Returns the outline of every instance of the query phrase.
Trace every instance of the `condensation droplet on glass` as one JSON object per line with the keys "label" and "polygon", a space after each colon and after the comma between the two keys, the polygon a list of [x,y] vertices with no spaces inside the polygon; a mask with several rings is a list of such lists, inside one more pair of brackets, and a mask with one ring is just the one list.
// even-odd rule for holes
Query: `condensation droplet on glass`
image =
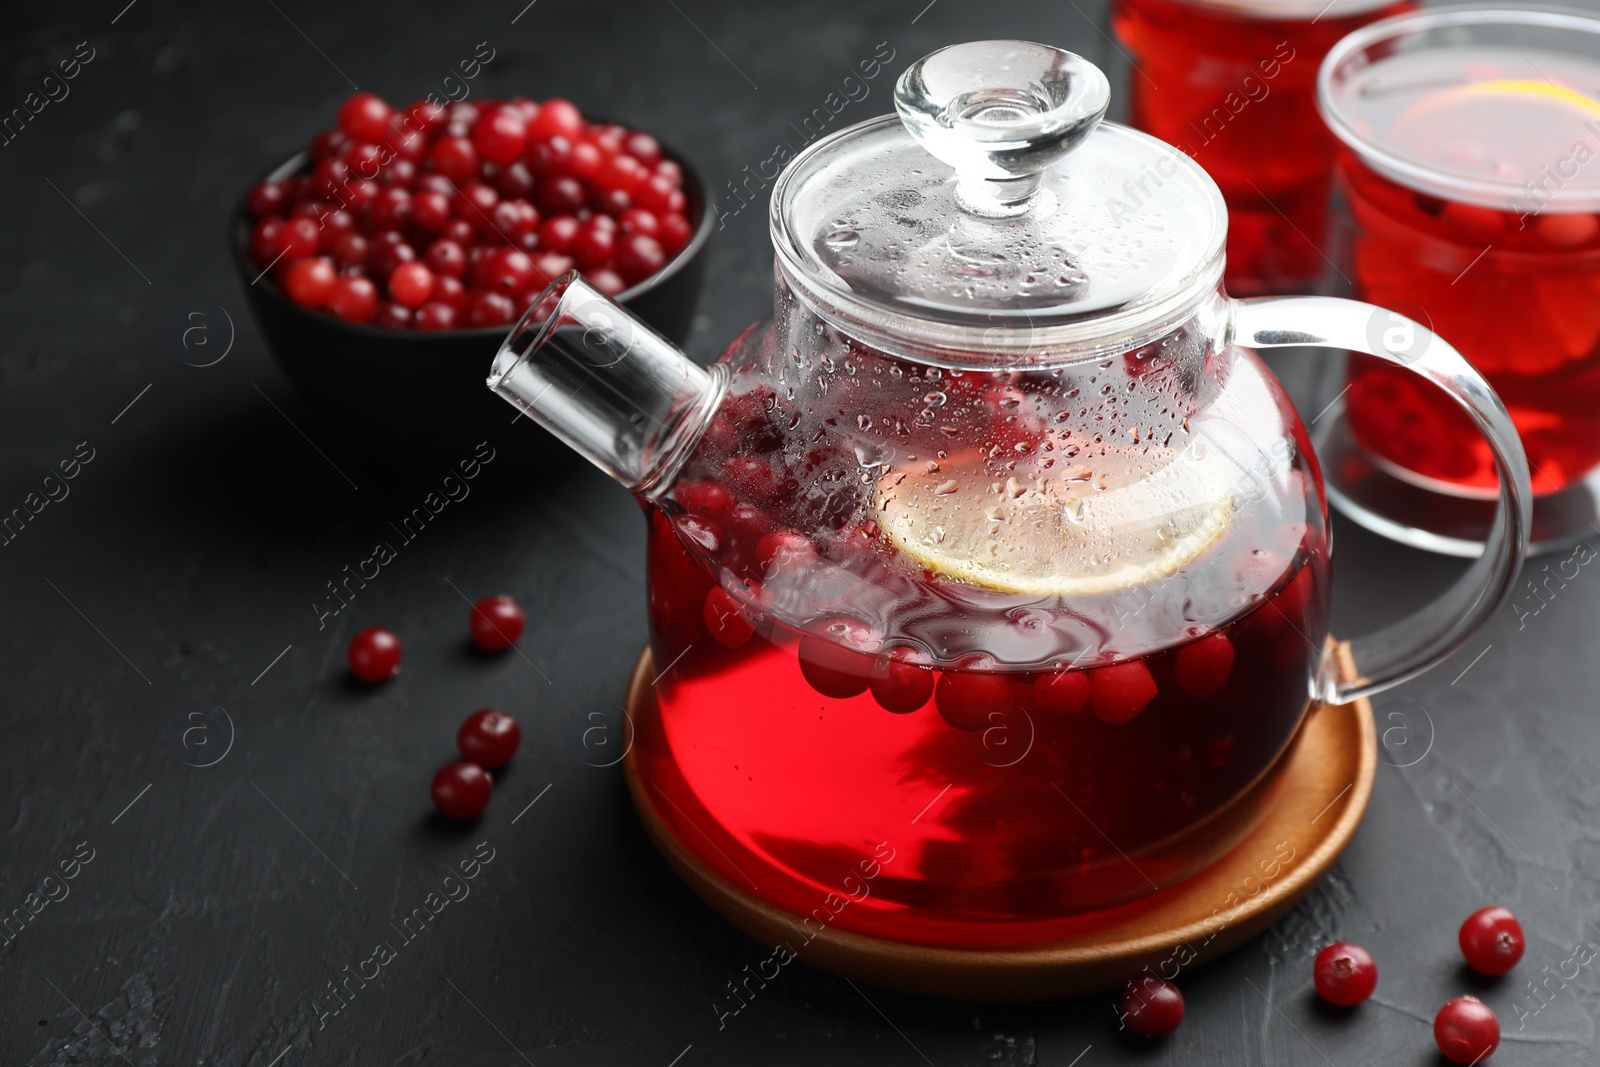
{"label": "condensation droplet on glass", "polygon": [[956,492],[959,488],[959,482],[954,479],[950,479],[943,482],[935,488],[935,495],[948,495]]}
{"label": "condensation droplet on glass", "polygon": [[860,235],[856,230],[841,226],[830,230],[824,237],[824,241],[829,248],[836,250],[841,250],[853,248],[859,243]]}
{"label": "condensation droplet on glass", "polygon": [[865,468],[872,468],[886,465],[884,450],[879,445],[869,442],[863,442],[854,445],[854,452],[859,464]]}
{"label": "condensation droplet on glass", "polygon": [[924,395],[923,401],[929,407],[939,407],[946,403],[948,398],[942,391],[932,391]]}

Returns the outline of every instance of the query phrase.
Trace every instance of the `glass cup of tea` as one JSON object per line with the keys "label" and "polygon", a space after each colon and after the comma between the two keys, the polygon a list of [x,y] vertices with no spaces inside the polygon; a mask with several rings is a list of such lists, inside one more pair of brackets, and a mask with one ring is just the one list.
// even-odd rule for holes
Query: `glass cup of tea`
{"label": "glass cup of tea", "polygon": [[1318,291],[1331,271],[1322,249],[1329,229],[1329,198],[1335,143],[1315,114],[1316,71],[1323,56],[1343,37],[1368,23],[1416,7],[1405,0],[1113,0],[1112,26],[1131,59],[1129,123],[1185,151],[1208,172],[1223,192],[1229,210],[1226,285],[1236,296]]}
{"label": "glass cup of tea", "polygon": [[[1409,13],[1366,27],[1337,44],[1321,68],[1318,104],[1338,141],[1338,184],[1353,223],[1344,268],[1359,298],[1403,312],[1448,338],[1491,383],[1517,425],[1530,465],[1535,498],[1532,551],[1555,549],[1595,533],[1600,472],[1600,97],[1600,21],[1563,11],[1466,7]],[[1408,374],[1354,354],[1337,404],[1315,426],[1332,499],[1364,525],[1417,546],[1464,556],[1477,555],[1492,514],[1498,479],[1471,423],[1408,382]],[[1395,325],[1390,347],[1406,348],[1405,327]]]}

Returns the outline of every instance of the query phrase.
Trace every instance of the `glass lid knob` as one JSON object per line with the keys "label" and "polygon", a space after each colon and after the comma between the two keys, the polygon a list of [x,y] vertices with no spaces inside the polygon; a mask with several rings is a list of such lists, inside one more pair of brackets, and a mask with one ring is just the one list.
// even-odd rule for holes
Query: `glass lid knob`
{"label": "glass lid knob", "polygon": [[995,219],[1027,213],[1039,192],[1044,171],[1079,145],[1105,117],[1110,97],[1109,82],[1097,66],[1074,54],[1051,46],[1019,41],[986,41],[954,45],[932,53],[910,66],[895,85],[895,104],[902,124],[924,149],[957,171],[956,203],[972,214]]}

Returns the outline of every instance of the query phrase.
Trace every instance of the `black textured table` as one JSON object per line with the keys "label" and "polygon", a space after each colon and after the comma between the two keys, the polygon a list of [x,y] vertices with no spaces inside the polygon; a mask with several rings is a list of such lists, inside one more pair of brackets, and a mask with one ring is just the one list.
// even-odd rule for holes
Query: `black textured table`
{"label": "black textured table", "polygon": [[[562,95],[657,132],[698,159],[717,188],[762,168],[835,93],[837,126],[888,110],[891,79],[911,58],[951,41],[1003,35],[1042,39],[1106,58],[1097,3],[801,2],[510,0],[503,4],[388,4],[361,11],[297,0],[95,2],[7,10],[1,115],[23,105],[61,58],[90,55],[68,87],[0,145],[0,198],[6,218],[0,267],[0,512],[38,507],[0,546],[0,917],[0,1057],[8,1064],[715,1064],[1312,1064],[1436,1064],[1429,1023],[1444,999],[1471,990],[1497,1008],[1507,1033],[1495,1064],[1594,1063],[1600,939],[1599,576],[1577,563],[1522,597],[1445,668],[1376,701],[1387,744],[1368,819],[1338,869],[1288,920],[1225,960],[1183,976],[1190,1018],[1175,1037],[1153,1044],[1120,1038],[1106,1000],[1005,1007],[926,1000],[853,985],[797,964],[728,1016],[727,984],[766,955],[685,891],[642,837],[615,767],[623,684],[645,636],[641,520],[625,492],[564,454],[512,463],[510,436],[534,431],[497,422],[433,462],[374,453],[328,432],[288,392],[251,324],[223,242],[226,215],[250,177],[305,142],[355,83],[401,101],[425,95],[485,41],[495,54],[476,82],[480,94]],[[528,736],[485,818],[464,830],[432,817],[426,787],[465,712],[491,703],[516,712]],[[1376,540],[1344,522],[1338,529],[1336,628],[1353,633],[1432,597],[1460,567]],[[691,349],[708,359],[770,302],[764,207],[728,200]],[[336,581],[483,439],[499,450],[477,478],[336,615],[319,615]],[[1462,916],[1489,901],[1516,909],[1530,936],[1526,961],[1493,985],[1465,977],[1453,941]],[[1349,1015],[1321,1009],[1310,988],[1310,955],[1335,936],[1366,943],[1383,972],[1375,1000]],[[466,598],[505,591],[533,607],[521,654],[482,658],[465,644]],[[371,691],[346,681],[343,648],[354,630],[381,622],[407,641],[403,677]],[[859,61],[895,54],[862,96],[844,83]],[[427,926],[403,918],[443,897]],[[1278,362],[1302,386],[1312,363]]]}

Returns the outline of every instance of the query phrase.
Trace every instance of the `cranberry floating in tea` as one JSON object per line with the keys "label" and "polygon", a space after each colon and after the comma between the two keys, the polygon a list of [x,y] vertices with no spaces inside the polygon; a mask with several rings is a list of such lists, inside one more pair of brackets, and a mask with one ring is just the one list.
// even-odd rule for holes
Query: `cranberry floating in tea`
{"label": "cranberry floating in tea", "polygon": [[[1505,596],[1526,536],[1526,470],[1510,424],[1482,380],[1442,341],[1416,359],[1366,344],[1371,306],[1323,298],[1233,302],[1220,290],[1227,212],[1217,186],[1187,156],[1143,133],[1102,121],[1110,95],[1102,72],[1077,56],[1039,44],[1000,41],[951,46],[912,65],[896,87],[897,112],[836,133],[793,160],[773,188],[776,306],[709,367],[697,365],[575,276],[560,280],[504,343],[488,384],[634,492],[646,511],[651,647],[627,765],[636,801],[694,884],[741,917],[780,914],[832,936],[975,953],[1057,943],[1113,908],[1182,882],[1230,851],[1265,815],[1307,711],[1385,688],[1428,668],[1460,645]],[[1351,648],[1360,682],[1340,676],[1327,645],[1330,549],[1320,475],[1300,419],[1264,363],[1240,344],[1358,346],[1399,361],[1472,413],[1500,459],[1504,504],[1492,552],[1441,604]],[[1125,217],[1107,209],[1127,183],[1154,172],[1151,197]]]}
{"label": "cranberry floating in tea", "polygon": [[[1320,103],[1328,124],[1340,139],[1339,179],[1355,228],[1349,273],[1359,297],[1411,314],[1453,341],[1503,398],[1533,471],[1533,552],[1565,547],[1593,533],[1600,508],[1600,245],[1600,20],[1565,12],[1471,8],[1428,10],[1380,22],[1340,42],[1321,69]],[[1470,557],[1478,552],[1490,523],[1499,478],[1493,457],[1462,412],[1390,364],[1355,355],[1341,403],[1319,428],[1333,499],[1364,525],[1421,547]],[[1402,322],[1383,325],[1398,348],[1412,343]]]}

